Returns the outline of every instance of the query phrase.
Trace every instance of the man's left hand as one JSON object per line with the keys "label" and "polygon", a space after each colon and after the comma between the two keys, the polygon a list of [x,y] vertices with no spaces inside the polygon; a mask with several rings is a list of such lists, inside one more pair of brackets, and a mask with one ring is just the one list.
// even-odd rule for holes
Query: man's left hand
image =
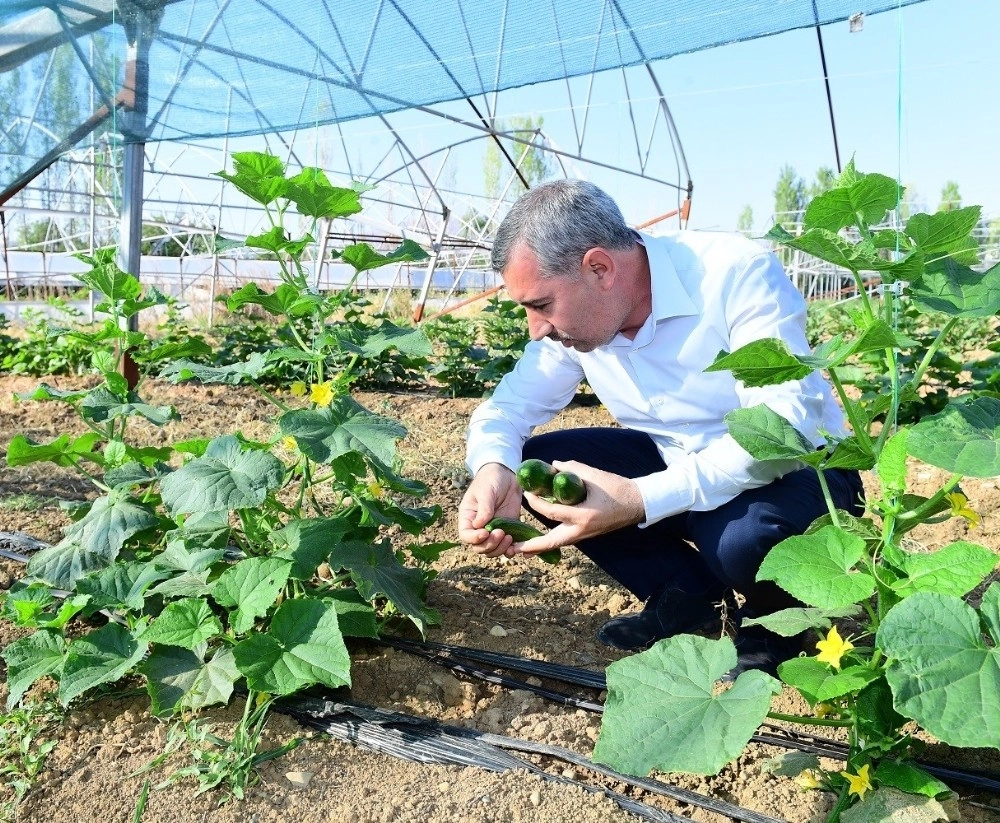
{"label": "man's left hand", "polygon": [[563,505],[526,492],[525,497],[536,512],[559,523],[545,534],[516,545],[515,552],[525,554],[536,554],[576,543],[581,540],[640,523],[645,519],[644,503],[638,488],[631,479],[597,469],[576,461],[553,461],[553,467],[562,471],[570,471],[578,475],[586,486],[587,494],[585,501],[575,505]]}

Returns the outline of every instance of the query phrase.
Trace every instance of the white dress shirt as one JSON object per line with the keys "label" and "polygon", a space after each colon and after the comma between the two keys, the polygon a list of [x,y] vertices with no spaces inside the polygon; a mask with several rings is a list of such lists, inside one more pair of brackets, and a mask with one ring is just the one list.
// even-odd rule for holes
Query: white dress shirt
{"label": "white dress shirt", "polygon": [[797,461],[756,461],[729,436],[724,415],[735,408],[764,404],[783,417],[816,446],[822,445],[827,433],[844,436],[844,418],[827,383],[818,371],[801,380],[760,388],[747,388],[727,371],[705,373],[720,351],[731,351],[760,338],[782,338],[794,353],[809,352],[805,331],[806,304],[773,254],[737,234],[680,231],[660,236],[638,234],[647,252],[651,274],[652,312],[633,340],[619,334],[606,345],[584,354],[548,339],[530,342],[514,370],[503,378],[492,396],[472,413],[467,438],[467,466],[472,473],[493,461],[515,470],[521,460],[522,444],[536,427],[550,420],[572,400],[583,377],[619,425],[649,434],[668,468],[636,479],[645,507],[645,526],[687,510],[706,511],[716,508],[750,488],[762,486],[801,466]]}

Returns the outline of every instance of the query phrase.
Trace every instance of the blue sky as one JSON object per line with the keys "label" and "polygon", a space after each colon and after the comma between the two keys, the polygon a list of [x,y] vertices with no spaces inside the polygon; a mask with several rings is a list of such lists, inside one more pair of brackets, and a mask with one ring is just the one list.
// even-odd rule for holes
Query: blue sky
{"label": "blue sky", "polygon": [[[1000,31],[1000,3],[995,0],[927,0],[916,5],[866,18],[861,32],[850,34],[847,22],[824,27],[823,38],[842,163],[853,155],[859,170],[884,172],[905,182],[928,209],[936,209],[944,183],[957,181],[964,205],[982,204],[986,213],[1000,216],[1000,61],[995,35]],[[819,166],[835,167],[835,153],[815,30],[803,30],[672,58],[655,66],[681,136],[695,188],[690,226],[698,228],[733,228],[744,205],[752,206],[757,229],[765,229],[773,206],[773,189],[782,165],[790,164],[800,176],[811,180]],[[635,222],[655,211],[655,204],[635,203],[631,217]]]}

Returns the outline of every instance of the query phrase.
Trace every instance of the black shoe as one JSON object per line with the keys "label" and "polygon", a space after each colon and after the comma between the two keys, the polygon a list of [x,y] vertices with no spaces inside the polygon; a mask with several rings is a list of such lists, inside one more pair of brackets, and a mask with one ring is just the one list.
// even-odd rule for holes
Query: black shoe
{"label": "black shoe", "polygon": [[790,637],[784,637],[755,627],[741,632],[734,640],[737,653],[737,665],[719,679],[723,682],[732,682],[744,671],[759,670],[777,678],[777,669],[780,664],[799,655],[802,651],[805,635],[801,634]]}
{"label": "black shoe", "polygon": [[705,598],[694,597],[674,587],[650,598],[641,612],[617,617],[608,621],[597,631],[596,636],[601,643],[625,651],[644,650],[660,639],[697,630],[718,619],[719,614],[714,603]]}

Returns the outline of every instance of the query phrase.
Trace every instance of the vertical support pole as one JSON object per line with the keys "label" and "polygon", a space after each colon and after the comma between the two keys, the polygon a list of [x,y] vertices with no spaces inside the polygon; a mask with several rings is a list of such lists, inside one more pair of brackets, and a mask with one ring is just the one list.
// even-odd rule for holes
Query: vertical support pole
{"label": "vertical support pole", "polygon": [[[119,2],[128,45],[126,54],[124,94],[121,131],[125,139],[123,162],[123,194],[120,220],[119,267],[137,278],[140,274],[144,180],[145,138],[147,134],[149,52],[152,40],[163,13],[162,8],[148,9],[141,4]],[[121,369],[130,389],[138,384],[138,367],[127,349],[122,354]],[[138,331],[138,315],[128,318],[128,330]]]}
{"label": "vertical support pole", "polygon": [[442,215],[442,220],[427,266],[425,279],[413,317],[414,322],[419,323],[422,319],[427,298],[441,250],[443,240],[450,215],[450,210],[445,206]]}

